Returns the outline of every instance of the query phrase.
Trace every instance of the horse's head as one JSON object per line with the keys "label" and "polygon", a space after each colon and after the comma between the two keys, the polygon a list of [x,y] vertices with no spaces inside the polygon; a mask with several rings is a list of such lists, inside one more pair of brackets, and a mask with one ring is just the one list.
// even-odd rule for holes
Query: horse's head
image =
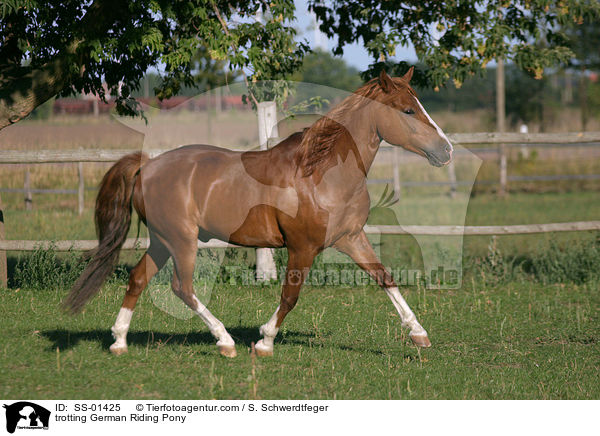
{"label": "horse's head", "polygon": [[378,79],[378,85],[382,90],[376,94],[373,115],[377,133],[381,139],[392,145],[398,146],[426,157],[433,166],[442,166],[450,162],[453,148],[447,137],[427,113],[417,98],[416,94],[409,84],[413,71],[412,67],[402,78],[392,78],[383,70]]}

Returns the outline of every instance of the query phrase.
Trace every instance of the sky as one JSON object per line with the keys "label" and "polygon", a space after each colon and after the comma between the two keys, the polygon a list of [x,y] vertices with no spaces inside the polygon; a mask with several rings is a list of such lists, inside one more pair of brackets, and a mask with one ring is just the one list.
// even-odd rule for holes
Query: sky
{"label": "sky", "polygon": [[[296,11],[296,26],[298,31],[297,40],[307,40],[311,48],[315,49],[320,46],[329,52],[336,46],[336,39],[329,39],[321,32],[315,33],[314,18],[308,9],[308,0],[294,0]],[[359,71],[363,71],[367,69],[372,60],[362,45],[362,41],[344,47],[344,53],[341,57],[347,64],[356,67]],[[397,47],[395,56],[389,59],[398,61],[417,62],[417,57],[414,48],[410,47]],[[148,71],[153,72],[164,71],[164,65],[160,64],[157,68],[151,67]]]}
{"label": "sky", "polygon": [[[319,46],[319,39],[321,39],[321,45],[326,45],[328,51],[335,47],[335,40],[327,40],[326,36],[319,32],[320,36],[315,36],[313,16],[309,13],[307,0],[295,0],[297,20],[297,24],[299,32],[298,38],[308,40],[309,44],[313,49]],[[366,50],[362,47],[362,43],[357,43],[344,47],[344,53],[342,57],[346,63],[355,67],[360,70],[365,70],[372,61]],[[402,60],[409,62],[416,62],[417,58],[413,46],[409,47],[398,47],[394,59],[399,61]]]}

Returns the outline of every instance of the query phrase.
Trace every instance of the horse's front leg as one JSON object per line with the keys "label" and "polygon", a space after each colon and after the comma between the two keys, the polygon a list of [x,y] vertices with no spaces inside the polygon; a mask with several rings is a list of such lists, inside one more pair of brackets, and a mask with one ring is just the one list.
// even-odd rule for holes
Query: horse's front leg
{"label": "horse's front leg", "polygon": [[380,262],[365,234],[363,230],[362,232],[352,235],[347,235],[336,242],[335,248],[351,257],[357,265],[367,272],[376,279],[378,283],[385,291],[391,300],[399,314],[403,326],[410,328],[410,337],[414,344],[420,347],[430,347],[431,345],[426,331],[421,325],[401,294],[391,275]]}
{"label": "horse's front leg", "polygon": [[296,305],[301,287],[307,275],[316,254],[314,250],[304,249],[306,250],[288,249],[288,261],[285,281],[282,288],[280,303],[276,310],[268,322],[260,327],[259,331],[263,338],[256,343],[255,348],[257,355],[262,356],[272,356],[274,340],[285,317],[293,308]]}

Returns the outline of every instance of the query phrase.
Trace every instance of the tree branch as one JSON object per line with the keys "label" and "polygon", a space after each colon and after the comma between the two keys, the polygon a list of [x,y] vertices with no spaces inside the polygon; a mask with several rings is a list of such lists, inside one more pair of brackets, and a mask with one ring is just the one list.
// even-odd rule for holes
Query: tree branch
{"label": "tree branch", "polygon": [[34,109],[62,91],[69,83],[70,73],[69,60],[74,53],[79,42],[71,44],[64,53],[58,55],[56,59],[38,68],[15,66],[6,68],[0,72],[0,130],[22,119],[31,113]]}
{"label": "tree branch", "polygon": [[[83,66],[89,59],[89,52],[78,52],[78,48],[84,43],[85,39],[81,36],[73,35],[73,41],[52,60],[40,67],[35,68],[28,66],[14,65],[4,66],[0,73],[0,130],[22,119],[31,113],[35,108],[61,92],[71,84],[74,74],[80,74]],[[123,16],[123,6],[120,2],[113,0],[95,0],[90,6],[80,23],[81,33],[93,37],[101,37],[116,19]]]}
{"label": "tree branch", "polygon": [[[211,1],[212,6],[215,13],[226,35],[229,37],[230,33],[228,27],[226,23],[223,19],[214,1]],[[241,72],[248,90],[248,92],[255,104],[258,108],[258,102],[251,90],[247,76],[245,72],[242,67]],[[234,52],[238,49],[234,44],[233,48]]]}

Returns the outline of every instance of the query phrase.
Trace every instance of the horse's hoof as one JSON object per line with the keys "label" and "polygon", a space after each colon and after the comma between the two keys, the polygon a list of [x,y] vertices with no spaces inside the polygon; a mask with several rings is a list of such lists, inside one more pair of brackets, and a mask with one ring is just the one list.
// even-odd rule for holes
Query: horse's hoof
{"label": "horse's hoof", "polygon": [[226,357],[230,358],[234,358],[237,356],[237,352],[235,346],[236,345],[220,345],[218,346],[220,354]]}
{"label": "horse's hoof", "polygon": [[273,350],[263,350],[256,348],[256,355],[260,357],[272,357],[273,355]]}
{"label": "horse's hoof", "polygon": [[262,357],[269,357],[273,356],[273,350],[274,349],[266,347],[263,343],[261,339],[255,346],[255,351],[257,356]]}
{"label": "horse's hoof", "polygon": [[123,346],[119,345],[120,346],[115,346],[115,344],[114,344],[109,347],[111,353],[117,356],[124,354],[128,352],[128,350],[127,346]]}
{"label": "horse's hoof", "polygon": [[414,345],[415,345],[422,348],[426,348],[431,347],[431,343],[427,335],[423,335],[410,335],[410,337]]}

